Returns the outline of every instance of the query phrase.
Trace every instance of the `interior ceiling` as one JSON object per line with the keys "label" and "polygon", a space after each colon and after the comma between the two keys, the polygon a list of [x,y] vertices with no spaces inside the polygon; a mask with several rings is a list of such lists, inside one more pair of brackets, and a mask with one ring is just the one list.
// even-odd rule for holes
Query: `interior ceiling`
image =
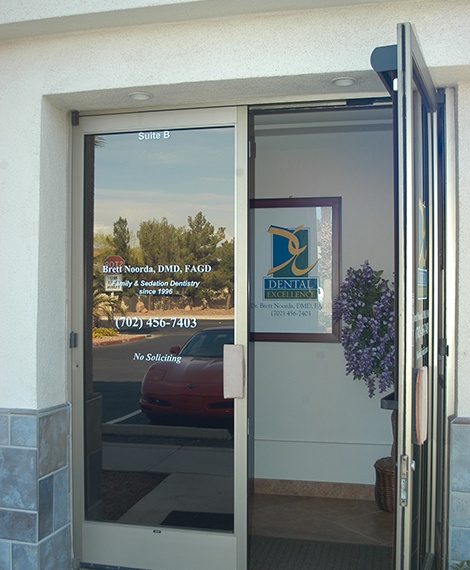
{"label": "interior ceiling", "polygon": [[307,111],[303,109],[298,111],[294,110],[287,112],[281,110],[276,112],[256,114],[256,125],[271,126],[317,124],[335,124],[339,122],[356,122],[360,123],[371,122],[376,122],[382,124],[391,124],[392,120],[392,110],[391,103],[382,105],[375,107],[357,107],[322,109],[312,114],[312,111]]}
{"label": "interior ceiling", "polygon": [[308,111],[302,110],[268,112],[255,113],[254,125],[257,136],[266,136],[290,134],[307,134],[321,132],[331,133],[336,132],[342,132],[380,130],[392,130],[392,111],[391,104],[384,104],[373,107],[349,107],[312,109]]}

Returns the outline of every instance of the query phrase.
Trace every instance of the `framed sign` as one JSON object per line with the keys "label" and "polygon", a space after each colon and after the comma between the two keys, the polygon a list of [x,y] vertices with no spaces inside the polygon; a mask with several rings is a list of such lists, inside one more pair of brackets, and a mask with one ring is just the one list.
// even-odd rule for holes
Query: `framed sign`
{"label": "framed sign", "polygon": [[250,314],[251,326],[251,341],[339,342],[339,324],[333,322],[332,309],[333,300],[339,289],[340,233],[341,198],[337,197],[322,198],[260,199],[251,201],[254,255],[255,264],[252,269]]}

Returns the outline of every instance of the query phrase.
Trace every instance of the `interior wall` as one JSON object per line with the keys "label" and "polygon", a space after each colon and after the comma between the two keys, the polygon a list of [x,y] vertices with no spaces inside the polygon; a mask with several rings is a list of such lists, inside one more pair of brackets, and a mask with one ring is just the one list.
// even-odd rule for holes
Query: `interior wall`
{"label": "interior wall", "polygon": [[[380,409],[380,396],[369,399],[365,384],[345,375],[345,361],[340,343],[290,343],[258,342],[254,345],[254,474],[256,478],[373,484],[375,460],[390,454],[391,434],[390,413]],[[342,196],[341,279],[349,266],[358,267],[367,259],[375,269],[383,269],[386,277],[393,281],[393,209],[392,132],[390,123],[386,130],[357,130],[352,132],[339,128],[334,132],[314,132],[296,135],[256,136],[255,198],[272,198]]]}

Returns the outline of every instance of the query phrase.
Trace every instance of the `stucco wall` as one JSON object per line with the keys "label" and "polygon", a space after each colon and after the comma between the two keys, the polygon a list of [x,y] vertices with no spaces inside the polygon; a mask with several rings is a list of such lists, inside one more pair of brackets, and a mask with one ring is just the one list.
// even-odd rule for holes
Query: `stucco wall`
{"label": "stucco wall", "polygon": [[[5,277],[0,282],[0,297],[5,301],[2,310],[2,342],[0,346],[0,406],[37,408],[58,404],[67,399],[68,288],[66,278],[68,271],[68,135],[70,128],[65,111],[72,109],[135,108],[139,105],[129,100],[127,92],[142,87],[154,96],[145,106],[154,108],[221,102],[237,102],[341,96],[344,92],[330,84],[331,76],[347,73],[354,75],[359,82],[345,94],[383,93],[381,85],[369,68],[369,54],[375,46],[394,42],[396,22],[410,19],[415,25],[427,60],[437,84],[452,84],[469,76],[468,33],[466,23],[470,18],[469,2],[456,0],[447,2],[403,2],[327,8],[285,13],[237,15],[233,17],[120,27],[52,36],[21,38],[0,44],[1,75],[9,79],[1,87],[0,145],[2,149],[0,180],[2,197],[0,253]],[[460,305],[459,316],[459,415],[470,415],[470,386],[466,315],[466,253],[469,248],[463,221],[459,236]],[[469,83],[459,86],[459,152],[463,156],[468,148]],[[460,217],[465,220],[468,173],[460,168]],[[91,24],[94,16],[83,16]]]}
{"label": "stucco wall", "polygon": [[457,307],[458,322],[457,331],[457,406],[456,411],[458,417],[470,417],[470,319],[468,315],[468,297],[470,293],[470,234],[468,230],[470,215],[470,173],[466,164],[470,155],[470,82],[465,82],[459,85],[457,96],[458,141],[457,146],[458,180],[458,248],[457,255],[458,279],[457,284],[458,290]]}
{"label": "stucco wall", "polygon": [[[261,2],[262,8],[276,12],[233,14],[224,11],[223,4],[243,5],[237,2],[208,1],[178,2],[126,0],[108,0],[96,11],[96,3],[78,3],[47,0],[37,10],[24,1],[4,0],[0,9],[0,205],[0,259],[2,266],[0,285],[0,408],[47,408],[68,400],[68,342],[70,221],[69,208],[69,110],[150,109],[186,106],[337,98],[384,93],[381,83],[370,69],[369,58],[374,46],[395,43],[396,22],[412,21],[436,85],[457,86],[459,218],[458,229],[458,300],[457,415],[470,417],[470,333],[468,297],[470,239],[467,228],[470,211],[470,175],[466,164],[470,153],[470,64],[469,39],[470,3],[466,0],[373,1],[363,5],[340,6],[348,0],[326,8],[326,1],[307,3],[319,8],[306,10],[301,0],[290,2],[284,14],[282,2]],[[468,456],[455,447],[455,456],[466,460],[453,465],[450,484],[458,494],[459,509],[450,514],[455,527],[468,519]],[[331,85],[332,77],[348,74],[356,78],[356,85],[346,91]],[[351,383],[352,399],[366,403],[378,414],[376,402],[364,399],[363,387]],[[144,103],[131,102],[127,93],[139,89],[147,90],[153,98]],[[321,370],[322,354],[311,355],[306,365]],[[454,559],[469,555],[455,541]],[[165,11],[165,4],[181,5],[176,12]],[[468,529],[458,535],[468,545]],[[301,467],[304,473],[312,466],[311,458]],[[467,435],[461,449],[469,450]],[[248,2],[245,9],[252,12],[254,3]],[[467,486],[457,486],[464,476]],[[323,459],[334,462],[334,455]]]}
{"label": "stucco wall", "polygon": [[[66,241],[68,160],[66,110],[103,109],[137,107],[128,97],[129,90],[147,88],[154,97],[144,105],[152,107],[277,99],[336,97],[344,92],[330,84],[331,76],[351,72],[359,81],[348,93],[384,93],[380,83],[369,69],[369,54],[375,46],[394,42],[396,21],[414,21],[427,60],[438,83],[453,82],[469,73],[468,32],[464,23],[470,19],[470,5],[466,2],[445,2],[426,2],[426,12],[416,2],[323,8],[309,11],[240,16],[189,22],[122,27],[81,33],[18,39],[0,44],[0,66],[2,77],[8,77],[1,87],[0,145],[2,149],[1,189],[2,195],[0,252],[6,277],[0,281],[0,297],[7,302],[2,308],[2,342],[0,348],[0,405],[11,407],[53,406],[67,398],[65,383],[67,334],[67,289],[65,279],[69,261]],[[460,132],[465,133],[467,87],[461,91]],[[459,366],[465,368],[467,360],[463,351]],[[461,255],[466,249],[463,237]],[[468,400],[464,408],[470,413]],[[447,26],[440,26],[445,17]]]}

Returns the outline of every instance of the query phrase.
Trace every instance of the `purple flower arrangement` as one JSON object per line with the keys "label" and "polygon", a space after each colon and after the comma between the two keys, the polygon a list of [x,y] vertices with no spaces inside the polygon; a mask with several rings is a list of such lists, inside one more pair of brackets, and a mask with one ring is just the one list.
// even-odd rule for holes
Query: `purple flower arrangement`
{"label": "purple flower arrangement", "polygon": [[341,340],[346,361],[346,374],[352,374],[355,380],[365,380],[370,398],[374,395],[378,387],[380,394],[393,386],[395,358],[395,345],[394,293],[387,280],[381,277],[383,272],[372,269],[367,260],[359,269],[348,268],[345,280],[340,286],[340,291],[333,304],[333,320],[337,322],[342,321]]}

